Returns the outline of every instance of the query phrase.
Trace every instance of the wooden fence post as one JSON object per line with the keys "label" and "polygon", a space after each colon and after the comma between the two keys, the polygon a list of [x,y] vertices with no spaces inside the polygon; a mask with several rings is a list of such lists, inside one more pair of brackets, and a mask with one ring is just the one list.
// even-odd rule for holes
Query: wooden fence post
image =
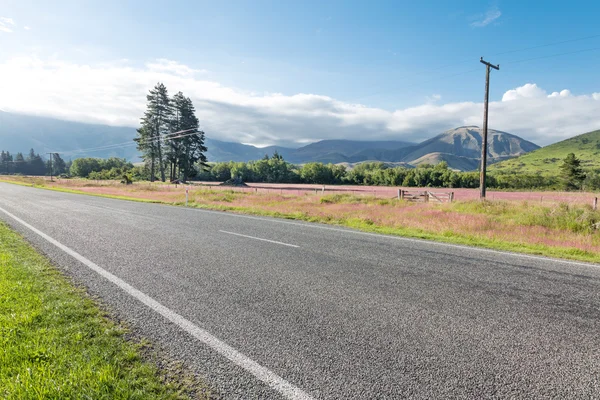
{"label": "wooden fence post", "polygon": [[400,201],[401,197],[401,189],[398,189],[397,192],[397,197]]}
{"label": "wooden fence post", "polygon": [[595,197],[593,203],[593,210],[597,210],[598,203],[598,199],[599,198]]}
{"label": "wooden fence post", "polygon": [[451,203],[453,202],[454,198],[454,192],[450,192],[449,201]]}

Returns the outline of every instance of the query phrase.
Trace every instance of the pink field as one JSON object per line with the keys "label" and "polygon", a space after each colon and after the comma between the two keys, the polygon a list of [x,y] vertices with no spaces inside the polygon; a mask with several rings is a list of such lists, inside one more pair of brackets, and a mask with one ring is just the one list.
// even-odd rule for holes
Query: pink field
{"label": "pink field", "polygon": [[[383,198],[389,198],[396,197],[399,189],[411,191],[428,191],[436,193],[443,193],[454,192],[454,199],[458,201],[479,199],[479,189],[445,188],[419,188],[375,186],[331,185],[289,184],[248,183],[248,187],[225,187],[229,190],[244,191],[268,192],[294,194],[326,194],[343,193],[361,195],[370,195]],[[600,197],[599,193],[583,192],[563,192],[547,191],[529,192],[487,191],[487,199],[492,200],[522,201],[546,203],[553,203],[564,202],[572,204],[593,204],[595,198]],[[224,188],[217,182],[195,182],[195,184],[207,185],[215,189]]]}

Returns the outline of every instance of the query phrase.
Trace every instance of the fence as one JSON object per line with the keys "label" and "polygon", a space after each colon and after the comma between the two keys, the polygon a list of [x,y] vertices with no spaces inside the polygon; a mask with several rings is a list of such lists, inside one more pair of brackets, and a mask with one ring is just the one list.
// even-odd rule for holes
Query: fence
{"label": "fence", "polygon": [[398,189],[398,199],[414,202],[425,202],[452,203],[454,196],[454,192],[441,192],[419,191],[410,191],[406,190]]}
{"label": "fence", "polygon": [[[441,192],[442,188],[416,188],[376,186],[329,185],[299,184],[283,184],[251,183],[246,186],[223,186],[216,182],[194,182],[191,186],[213,190],[224,190],[257,193],[261,194],[314,195],[345,194],[361,196],[371,196],[379,198],[398,198],[400,189],[408,194],[422,192],[429,192],[429,202],[449,202],[475,200],[479,199],[479,189],[453,188],[451,192]],[[527,202],[550,205],[559,203],[576,204],[588,204],[596,210],[598,193],[589,192],[521,191],[498,191],[488,190],[486,199],[491,201],[498,200]],[[164,185],[156,187],[170,187],[175,189],[175,185]]]}

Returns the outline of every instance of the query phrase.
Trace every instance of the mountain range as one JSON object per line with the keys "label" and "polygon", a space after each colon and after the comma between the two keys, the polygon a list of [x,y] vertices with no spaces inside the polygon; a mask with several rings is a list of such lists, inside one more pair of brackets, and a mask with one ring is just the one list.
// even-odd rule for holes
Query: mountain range
{"label": "mountain range", "polygon": [[[445,160],[452,169],[463,170],[472,170],[477,168],[481,151],[481,129],[475,126],[465,126],[449,130],[420,143],[390,140],[386,141],[324,140],[298,148],[271,146],[261,148],[245,144],[217,140],[208,133],[206,143],[208,149],[207,156],[210,162],[231,161],[247,161],[259,159],[277,152],[290,162],[300,164],[309,162],[340,163],[352,164],[367,161],[379,161],[414,166],[422,164],[434,164]],[[133,139],[136,133],[135,128],[121,127],[65,121],[51,118],[9,113],[0,111],[0,150],[27,152],[30,147],[41,153],[53,151],[61,153],[65,159],[83,157],[120,157],[136,162],[140,160]],[[489,129],[488,133],[489,149],[488,157],[491,163],[519,156],[539,148],[537,145],[512,134]]]}

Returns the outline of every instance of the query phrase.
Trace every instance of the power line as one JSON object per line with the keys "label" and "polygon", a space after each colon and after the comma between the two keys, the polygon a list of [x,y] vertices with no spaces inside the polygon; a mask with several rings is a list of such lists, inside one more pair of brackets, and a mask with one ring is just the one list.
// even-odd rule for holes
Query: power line
{"label": "power line", "polygon": [[[165,135],[159,135],[146,138],[142,140],[136,141],[134,140],[126,142],[107,145],[88,148],[79,149],[68,151],[64,151],[63,154],[76,154],[93,152],[107,150],[112,150],[118,148],[133,146],[136,146],[140,144],[146,144],[159,139],[168,140],[176,139],[190,136],[198,134],[199,132],[197,128],[191,129],[175,132]],[[191,131],[195,131],[190,133],[184,134],[180,134]]]}
{"label": "power line", "polygon": [[[492,57],[503,55],[516,53],[535,49],[553,46],[561,44],[569,43],[596,38],[600,37],[600,34],[597,34],[588,36],[559,41],[533,46],[491,54]],[[454,63],[440,65],[433,68],[422,70],[414,74],[404,76],[399,79],[401,80],[406,80],[430,72],[449,67],[466,64],[472,62],[472,58]],[[537,57],[504,63],[502,64],[511,64],[564,55],[584,52],[598,50],[598,48],[594,48],[592,49],[588,49],[546,56]],[[469,73],[477,70],[471,70],[454,74],[441,76],[428,80],[400,87],[400,89],[420,85],[441,79],[448,78]],[[386,90],[355,98],[351,101],[355,101],[381,94],[390,92],[392,90]]]}
{"label": "power line", "polygon": [[513,64],[542,59],[557,57],[566,55],[582,53],[587,52],[600,50],[600,47],[595,47],[597,48],[592,48],[579,50],[575,51],[560,53],[551,55],[535,57],[533,58],[510,61],[503,64]]}

